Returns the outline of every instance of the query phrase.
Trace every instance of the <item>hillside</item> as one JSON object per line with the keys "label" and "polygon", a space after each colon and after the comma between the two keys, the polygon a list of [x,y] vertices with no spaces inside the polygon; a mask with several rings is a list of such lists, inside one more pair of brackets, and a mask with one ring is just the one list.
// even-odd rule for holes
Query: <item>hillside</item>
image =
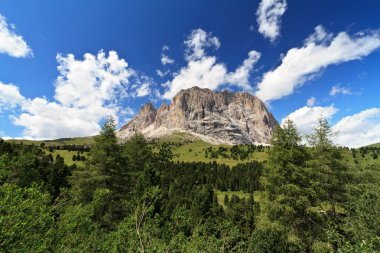
{"label": "hillside", "polygon": [[92,136],[88,137],[84,137],[64,138],[52,140],[37,140],[39,141],[34,140],[12,139],[8,140],[8,142],[19,144],[19,143],[30,144],[39,145],[43,143],[47,146],[67,145],[90,145],[94,143],[94,138],[95,137]]}
{"label": "hillside", "polygon": [[[240,163],[245,163],[253,161],[257,161],[261,162],[267,160],[269,147],[262,147],[262,150],[258,151],[257,149],[252,152],[247,153],[248,145],[211,144],[191,134],[184,132],[174,132],[171,134],[158,138],[150,139],[153,150],[160,145],[165,144],[169,144],[173,153],[173,161],[177,162],[215,162],[219,164],[225,164],[230,166],[234,166]],[[70,145],[77,145],[81,146],[86,145],[90,145],[94,143],[93,137],[81,137],[77,138],[68,138],[53,140],[38,141],[26,140],[8,140],[8,142],[15,143],[33,144],[39,146],[43,143],[45,143],[45,151],[48,153],[52,153],[49,149],[50,146]],[[345,162],[352,166],[357,165],[364,167],[370,165],[380,165],[380,159],[373,159],[371,151],[361,156],[360,149],[356,149],[359,154],[354,158],[351,151],[343,148],[344,160]],[[59,155],[63,157],[68,165],[77,164],[83,164],[83,162],[72,161],[72,156],[77,154],[77,151],[61,150],[53,150],[53,156]],[[240,147],[238,152],[245,151],[248,155],[242,159],[239,157],[231,158],[231,148],[235,146]],[[380,147],[380,144],[374,144],[367,147]],[[84,155],[87,157],[88,153],[84,151]]]}
{"label": "hillside", "polygon": [[380,143],[373,143],[375,144],[368,145],[365,147],[380,147]]}

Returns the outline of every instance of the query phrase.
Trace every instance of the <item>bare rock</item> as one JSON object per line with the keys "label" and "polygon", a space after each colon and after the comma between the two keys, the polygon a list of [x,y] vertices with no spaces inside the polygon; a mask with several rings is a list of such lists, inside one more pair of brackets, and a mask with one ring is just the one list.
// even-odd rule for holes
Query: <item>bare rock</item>
{"label": "bare rock", "polygon": [[150,102],[143,106],[138,114],[126,125],[121,128],[118,134],[120,138],[127,138],[134,132],[139,131],[151,138],[160,137],[179,131],[191,133],[203,139],[212,143],[245,144],[269,144],[274,128],[278,124],[274,117],[266,108],[265,104],[257,97],[248,93],[237,93],[228,91],[216,92],[207,89],[203,89],[196,87],[180,91],[172,100],[171,105],[163,104],[157,111]]}

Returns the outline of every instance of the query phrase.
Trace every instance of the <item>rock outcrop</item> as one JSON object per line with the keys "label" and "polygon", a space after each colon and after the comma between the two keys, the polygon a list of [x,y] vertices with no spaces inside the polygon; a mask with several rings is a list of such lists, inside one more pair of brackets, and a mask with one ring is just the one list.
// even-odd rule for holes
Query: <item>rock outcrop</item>
{"label": "rock outcrop", "polygon": [[151,103],[149,103],[143,106],[138,114],[126,125],[121,128],[118,134],[119,138],[126,138],[135,132],[139,131],[149,138],[158,138],[172,133],[177,131],[190,133],[210,143],[245,144],[268,144],[272,135],[274,128],[278,123],[273,116],[266,108],[264,103],[258,98],[248,93],[236,93],[228,91],[216,92],[210,90],[193,87],[193,88],[182,90],[173,98],[170,105],[163,103],[157,111]]}

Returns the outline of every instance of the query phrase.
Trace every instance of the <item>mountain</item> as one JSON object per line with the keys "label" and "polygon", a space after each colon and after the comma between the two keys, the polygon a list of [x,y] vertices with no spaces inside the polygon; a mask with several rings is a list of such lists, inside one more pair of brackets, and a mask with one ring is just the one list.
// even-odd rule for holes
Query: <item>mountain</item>
{"label": "mountain", "polygon": [[127,138],[137,131],[141,132],[148,138],[158,138],[169,135],[175,132],[186,132],[207,142],[214,144],[268,144],[270,140],[274,128],[278,123],[260,99],[248,93],[237,93],[228,91],[216,92],[209,89],[204,89],[197,87],[193,87],[189,89],[181,90],[172,100],[170,105],[164,103],[158,110],[150,103],[145,104],[137,115],[127,124],[122,127],[118,133],[119,138]]}

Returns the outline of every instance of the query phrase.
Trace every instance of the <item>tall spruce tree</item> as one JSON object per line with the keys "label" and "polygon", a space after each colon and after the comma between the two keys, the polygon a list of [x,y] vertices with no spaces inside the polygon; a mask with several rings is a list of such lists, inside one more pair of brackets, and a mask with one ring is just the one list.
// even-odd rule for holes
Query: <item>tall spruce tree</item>
{"label": "tall spruce tree", "polygon": [[128,178],[128,168],[121,156],[121,150],[115,133],[116,129],[115,120],[110,116],[103,126],[99,135],[95,137],[95,142],[92,146],[89,160],[84,168],[78,170],[73,173],[72,182],[72,193],[76,204],[82,204],[91,203],[94,207],[94,215],[93,219],[99,223],[102,227],[111,228],[119,221],[125,217],[126,213],[123,206],[123,200],[127,198],[128,194],[125,190]]}
{"label": "tall spruce tree", "polygon": [[269,220],[278,225],[277,227],[286,235],[287,240],[284,244],[289,245],[287,250],[296,251],[304,250],[310,252],[322,229],[319,225],[322,216],[317,212],[312,211],[310,208],[316,205],[316,200],[312,197],[314,193],[309,180],[310,171],[305,166],[309,156],[307,150],[301,143],[301,138],[298,133],[297,129],[291,120],[287,120],[281,129],[280,125],[276,128],[271,142],[272,146],[269,152],[269,161],[266,168],[266,179],[263,183],[268,193],[270,203],[267,205],[266,210]]}
{"label": "tall spruce tree", "polygon": [[334,145],[332,139],[334,135],[326,118],[320,118],[312,134],[307,136],[308,142],[311,148],[311,159],[307,162],[307,166],[311,168],[312,172],[311,177],[312,183],[312,187],[319,201],[319,205],[320,209],[325,215],[331,228],[329,232],[333,234],[328,241],[337,249],[340,243],[339,240],[340,236],[339,234],[341,223],[343,222],[345,205],[347,198],[346,184],[350,179],[350,174],[348,173],[347,166],[342,161],[342,151]]}

